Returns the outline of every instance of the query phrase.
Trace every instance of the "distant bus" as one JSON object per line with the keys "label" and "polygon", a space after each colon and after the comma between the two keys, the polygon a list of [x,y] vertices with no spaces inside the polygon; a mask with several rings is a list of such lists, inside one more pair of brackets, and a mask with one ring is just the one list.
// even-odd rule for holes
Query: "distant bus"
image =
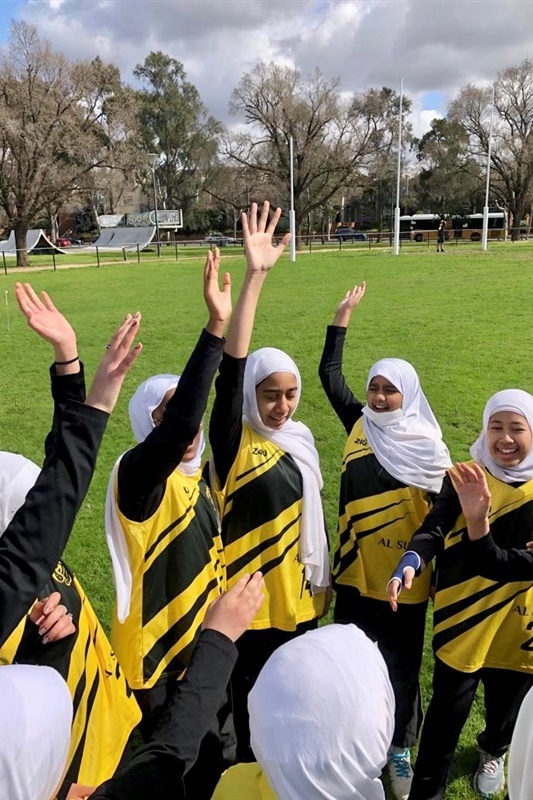
{"label": "distant bus", "polygon": [[399,217],[400,227],[400,238],[405,240],[407,239],[418,242],[426,241],[429,239],[436,239],[441,218],[439,214],[415,214],[413,215],[403,215]]}
{"label": "distant bus", "polygon": [[[483,213],[477,213],[464,216],[454,216],[449,220],[453,238],[474,241],[481,241],[483,230]],[[488,238],[505,240],[507,233],[507,216],[506,212],[489,212],[488,217]]]}
{"label": "distant bus", "polygon": [[[418,242],[436,240],[441,217],[437,214],[416,214],[400,216],[400,238]],[[483,222],[483,214],[478,214],[445,216],[445,239],[451,238],[474,241],[480,241],[482,236]],[[488,239],[505,239],[507,235],[507,212],[488,212]]]}

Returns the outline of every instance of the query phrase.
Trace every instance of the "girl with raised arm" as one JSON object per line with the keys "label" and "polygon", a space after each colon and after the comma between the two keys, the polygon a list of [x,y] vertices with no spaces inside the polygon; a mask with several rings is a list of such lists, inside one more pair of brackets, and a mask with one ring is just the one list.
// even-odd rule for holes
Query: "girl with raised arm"
{"label": "girl with raised arm", "polygon": [[[400,598],[416,590],[417,574],[436,556],[433,647],[435,658],[432,698],[426,714],[409,800],[438,800],[444,796],[454,752],[480,682],[484,684],[485,728],[478,736],[479,762],[472,781],[475,790],[483,797],[493,796],[505,786],[504,763],[520,705],[533,680],[533,639],[529,611],[533,604],[533,573],[527,547],[533,526],[533,396],[523,391],[514,389],[497,392],[487,403],[483,415],[483,429],[470,451],[474,461],[459,466],[447,477],[430,513],[408,545],[417,563],[401,561],[389,584],[390,601],[394,608],[402,584],[405,588]],[[500,567],[495,571],[494,558]]]}
{"label": "girl with raised arm", "polygon": [[250,629],[239,641],[239,656],[232,678],[232,694],[238,761],[254,761],[249,742],[247,696],[262,667],[272,652],[283,643],[316,625],[324,610],[329,580],[328,551],[320,493],[322,482],[318,457],[312,434],[304,424],[292,420],[301,395],[301,381],[297,366],[287,354],[274,348],[264,348],[248,355],[256,308],[264,281],[289,241],[287,234],[276,248],[271,241],[282,211],[278,207],[269,222],[269,204],[265,201],[259,220],[256,203],[242,219],[247,270],[228,333],[216,386],[216,396],[210,423],[210,438],[214,462],[215,484],[221,520],[228,585],[232,586],[244,572],[261,570],[265,578],[265,599]]}
{"label": "girl with raised arm", "polygon": [[334,617],[335,622],[355,623],[377,642],[388,667],[396,699],[395,726],[388,762],[392,790],[397,800],[407,800],[411,783],[410,748],[416,742],[422,719],[419,675],[422,659],[426,612],[432,574],[428,568],[421,578],[415,594],[404,597],[396,615],[389,606],[386,583],[397,561],[399,551],[405,550],[412,535],[422,522],[451,462],[438,425],[411,364],[401,359],[385,358],[371,366],[366,385],[366,404],[358,400],[347,385],[342,368],[344,343],[351,315],[365,294],[365,282],[345,294],[328,329],[319,372],[325,392],[348,435],[342,463],[339,508],[338,542],[334,557],[333,575],[336,594]]}
{"label": "girl with raised arm", "polygon": [[[204,295],[209,314],[209,320],[181,376],[164,374],[151,377],[139,386],[129,404],[130,419],[137,445],[122,455],[114,466],[109,482],[106,505],[106,533],[112,560],[117,596],[110,639],[143,713],[141,732],[145,739],[150,736],[175,686],[186,670],[208,606],[225,589],[225,573],[221,557],[222,550],[215,508],[202,471],[201,457],[204,446],[202,426],[211,384],[222,353],[224,331],[231,312],[230,276],[226,272],[221,291],[218,282],[220,252],[208,253],[204,273]],[[199,764],[189,777],[189,792],[197,800],[209,798],[223,768],[221,739],[217,728],[202,746]]]}

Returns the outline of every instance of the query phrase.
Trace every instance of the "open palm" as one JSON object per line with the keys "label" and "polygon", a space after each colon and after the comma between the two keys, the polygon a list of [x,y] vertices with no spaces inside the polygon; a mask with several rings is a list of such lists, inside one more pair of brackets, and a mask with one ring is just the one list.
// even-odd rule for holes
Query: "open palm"
{"label": "open palm", "polygon": [[257,203],[252,204],[249,215],[242,214],[242,223],[245,253],[249,272],[266,272],[271,269],[285,249],[290,240],[290,234],[286,234],[277,246],[272,245],[272,238],[281,215],[281,208],[277,208],[269,222],[269,214],[270,206],[269,201],[264,201],[259,221]]}

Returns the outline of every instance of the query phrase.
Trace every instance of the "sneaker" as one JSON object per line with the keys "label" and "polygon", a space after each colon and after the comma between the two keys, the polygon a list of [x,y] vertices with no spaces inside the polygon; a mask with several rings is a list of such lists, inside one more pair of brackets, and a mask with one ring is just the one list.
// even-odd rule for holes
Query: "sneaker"
{"label": "sneaker", "polygon": [[391,747],[388,753],[388,760],[387,764],[392,792],[396,800],[408,800],[413,776],[413,772],[410,761],[410,752],[409,748],[405,748]]}
{"label": "sneaker", "polygon": [[501,756],[495,757],[479,748],[479,762],[477,770],[472,779],[472,784],[475,791],[483,798],[492,798],[505,787],[505,779],[504,770],[505,754]]}

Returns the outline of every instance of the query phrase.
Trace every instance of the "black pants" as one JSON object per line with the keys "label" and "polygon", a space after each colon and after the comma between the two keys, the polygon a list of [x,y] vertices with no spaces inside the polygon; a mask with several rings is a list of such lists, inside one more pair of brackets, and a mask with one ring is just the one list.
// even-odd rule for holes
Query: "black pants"
{"label": "black pants", "polygon": [[419,677],[422,662],[427,602],[413,604],[399,603],[397,612],[393,612],[388,602],[362,596],[357,589],[338,584],[334,615],[334,621],[340,623],[354,623],[366,633],[369,638],[376,642],[386,662],[395,697],[395,727],[392,744],[398,747],[411,747],[417,740],[423,718]]}
{"label": "black pants", "polygon": [[[210,800],[223,771],[235,762],[235,738],[231,715],[231,705],[229,699],[213,719],[213,725],[202,741],[196,762],[183,778],[187,798],[194,800]],[[143,715],[139,728],[142,737],[145,742],[150,741],[154,730],[168,702],[174,694],[176,686],[176,678],[171,678],[159,683],[151,689],[134,691]]]}
{"label": "black pants", "polygon": [[253,630],[245,632],[236,643],[239,654],[231,678],[231,691],[234,725],[237,742],[236,753],[238,763],[257,761],[250,746],[250,734],[248,708],[248,696],[262,668],[272,653],[280,646],[309,630],[315,629],[318,625],[318,621],[314,619],[297,626],[295,631],[285,631],[273,628],[262,630]]}
{"label": "black pants", "polygon": [[436,657],[433,679],[433,695],[426,715],[416,762],[409,800],[441,800],[444,796],[453,757],[462,730],[469,715],[479,682],[483,682],[485,693],[485,729],[478,737],[478,744],[486,752],[496,757],[505,754],[510,743],[518,712],[523,699],[533,682],[533,676],[515,671],[499,669],[484,668],[472,673],[464,673],[451,668]]}

